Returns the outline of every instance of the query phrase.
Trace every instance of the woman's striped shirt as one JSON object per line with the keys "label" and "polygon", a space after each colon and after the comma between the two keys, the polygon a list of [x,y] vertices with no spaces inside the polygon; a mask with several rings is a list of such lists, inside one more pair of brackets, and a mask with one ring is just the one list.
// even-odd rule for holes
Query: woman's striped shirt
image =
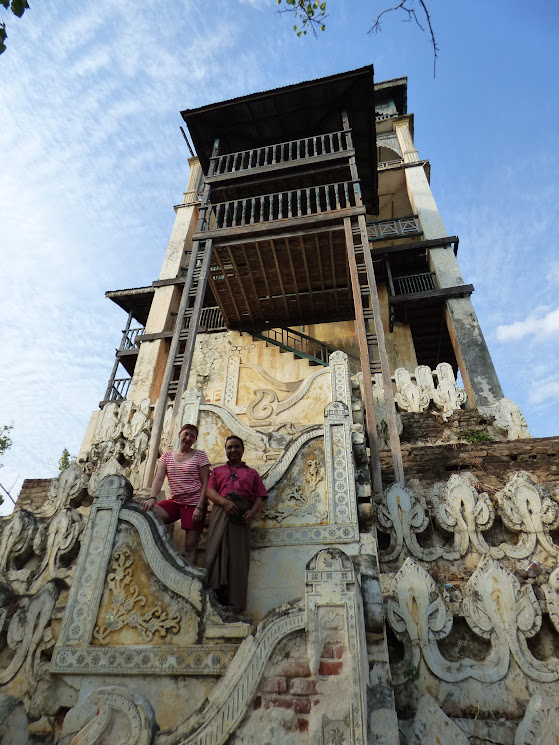
{"label": "woman's striped shirt", "polygon": [[200,476],[200,467],[211,464],[205,452],[201,450],[195,450],[193,455],[187,462],[181,463],[176,463],[173,450],[165,452],[157,461],[165,463],[167,471],[167,476],[170,492],[170,499],[177,503],[189,505],[194,505],[198,504],[201,492],[202,484]]}

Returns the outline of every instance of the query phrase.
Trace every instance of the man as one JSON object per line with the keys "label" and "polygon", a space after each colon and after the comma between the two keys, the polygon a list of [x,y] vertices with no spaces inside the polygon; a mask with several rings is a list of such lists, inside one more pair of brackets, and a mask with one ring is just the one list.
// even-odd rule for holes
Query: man
{"label": "man", "polygon": [[252,521],[268,495],[262,480],[256,470],[247,466],[242,460],[244,445],[242,439],[236,436],[229,436],[225,442],[226,464],[215,468],[211,473],[206,493],[208,499],[213,503],[208,531],[205,564],[208,574],[209,584],[216,592],[221,602],[235,611],[243,611],[246,607],[247,590],[250,556],[250,528]]}

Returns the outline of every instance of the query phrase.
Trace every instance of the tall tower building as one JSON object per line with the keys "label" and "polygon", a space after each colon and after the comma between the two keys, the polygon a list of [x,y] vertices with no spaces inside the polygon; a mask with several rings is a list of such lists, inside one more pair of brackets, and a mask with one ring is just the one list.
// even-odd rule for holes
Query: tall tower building
{"label": "tall tower building", "polygon": [[[447,234],[429,185],[430,163],[420,158],[413,139],[413,115],[407,112],[407,78],[374,83],[372,65],[361,69],[181,112],[196,153],[158,279],[145,287],[110,291],[107,296],[128,314],[105,395],[90,422],[77,462],[49,485],[49,498],[39,507],[40,484],[25,485],[16,512],[2,524],[0,556],[5,572],[6,665],[0,671],[8,720],[29,742],[94,743],[350,745],[546,743],[559,736],[554,703],[559,692],[559,588],[556,531],[559,527],[559,439],[532,440],[518,406],[504,396],[471,301],[474,288],[462,277],[457,260],[459,237]],[[199,426],[199,444],[214,465],[224,462],[223,443],[231,433],[245,440],[245,460],[259,471],[270,495],[253,526],[247,617],[226,612],[208,587],[204,569],[189,565],[181,555],[179,537],[138,504],[152,483],[158,455],[175,445],[178,430],[187,422]]]}

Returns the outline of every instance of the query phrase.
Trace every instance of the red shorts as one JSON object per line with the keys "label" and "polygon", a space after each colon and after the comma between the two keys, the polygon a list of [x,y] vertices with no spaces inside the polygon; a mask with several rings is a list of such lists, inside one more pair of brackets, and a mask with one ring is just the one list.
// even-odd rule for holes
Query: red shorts
{"label": "red shorts", "polygon": [[193,515],[197,505],[192,505],[180,504],[169,499],[157,502],[157,506],[161,507],[169,516],[172,523],[180,518],[181,522],[181,528],[185,530],[194,530],[201,533],[205,525],[206,512],[204,509],[203,519],[197,524],[193,524]]}

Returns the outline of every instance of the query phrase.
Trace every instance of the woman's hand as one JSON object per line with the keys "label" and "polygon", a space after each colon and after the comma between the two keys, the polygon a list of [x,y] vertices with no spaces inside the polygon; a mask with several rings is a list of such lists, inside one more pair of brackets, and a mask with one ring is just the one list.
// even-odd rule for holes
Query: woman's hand
{"label": "woman's hand", "polygon": [[194,511],[193,514],[192,520],[194,524],[198,524],[203,522],[204,516],[204,510],[201,508],[197,506]]}
{"label": "woman's hand", "polygon": [[142,501],[141,504],[142,508],[144,511],[148,511],[153,510],[154,507],[156,503],[156,498],[154,497],[150,497],[147,499]]}

